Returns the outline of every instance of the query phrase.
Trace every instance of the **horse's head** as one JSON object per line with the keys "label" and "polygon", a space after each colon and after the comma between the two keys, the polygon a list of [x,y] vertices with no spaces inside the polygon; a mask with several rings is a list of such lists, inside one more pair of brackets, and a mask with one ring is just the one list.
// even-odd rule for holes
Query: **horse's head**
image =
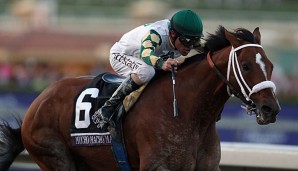
{"label": "horse's head", "polygon": [[[231,50],[230,52],[227,73],[227,79],[235,88],[241,95],[246,100],[248,109],[256,113],[257,123],[261,125],[265,124],[274,123],[276,120],[276,116],[281,109],[278,101],[275,94],[275,85],[271,80],[270,82],[273,69],[273,64],[267,57],[261,45],[261,35],[257,27],[252,33],[244,29],[239,29],[234,33],[229,32],[224,29],[225,37],[231,44]],[[230,93],[230,89],[228,89],[229,94]]]}

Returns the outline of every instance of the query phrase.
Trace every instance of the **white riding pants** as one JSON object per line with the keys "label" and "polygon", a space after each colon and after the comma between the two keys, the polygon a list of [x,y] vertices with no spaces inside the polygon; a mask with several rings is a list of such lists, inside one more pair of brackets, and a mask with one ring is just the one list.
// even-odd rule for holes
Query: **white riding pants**
{"label": "white riding pants", "polygon": [[125,55],[124,54],[119,52],[119,50],[114,50],[114,48],[112,48],[110,52],[110,63],[114,71],[123,76],[126,77],[133,73],[137,75],[138,77],[142,82],[144,84],[148,82],[153,78],[155,74],[155,70],[154,67],[147,64],[141,59],[137,57]]}

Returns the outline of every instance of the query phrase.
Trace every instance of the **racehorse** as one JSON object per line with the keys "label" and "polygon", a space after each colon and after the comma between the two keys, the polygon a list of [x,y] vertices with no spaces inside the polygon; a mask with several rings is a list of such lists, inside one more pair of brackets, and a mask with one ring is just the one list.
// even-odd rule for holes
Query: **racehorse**
{"label": "racehorse", "polygon": [[[219,165],[221,153],[219,136],[216,130],[216,123],[219,119],[225,104],[231,95],[239,97],[246,105],[248,112],[256,112],[256,120],[259,125],[274,123],[280,110],[279,104],[275,94],[275,84],[270,81],[273,68],[273,65],[267,57],[261,45],[261,36],[258,27],[252,32],[240,27],[234,31],[228,31],[221,25],[216,32],[208,35],[206,46],[210,51],[208,54],[191,56],[183,63],[176,74],[176,97],[178,102],[179,114],[177,118],[173,116],[173,103],[172,81],[170,73],[157,74],[144,90],[139,99],[123,119],[124,137],[129,163],[132,170],[137,171],[220,171]],[[12,128],[6,123],[1,126],[0,170],[6,170],[20,152],[26,149],[31,157],[43,171],[56,171],[105,170],[113,171],[119,170],[110,146],[73,147],[70,143],[70,129],[74,103],[73,99],[84,86],[93,80],[92,78],[81,77],[79,78],[65,78],[47,87],[31,104],[20,127]]]}

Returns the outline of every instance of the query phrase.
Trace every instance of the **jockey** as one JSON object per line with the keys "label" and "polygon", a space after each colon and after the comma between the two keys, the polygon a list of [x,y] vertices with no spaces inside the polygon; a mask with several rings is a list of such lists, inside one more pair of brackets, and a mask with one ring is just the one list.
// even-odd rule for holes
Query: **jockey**
{"label": "jockey", "polygon": [[194,12],[190,10],[181,10],[174,14],[171,19],[167,19],[148,24],[143,25],[136,28],[123,35],[121,39],[113,45],[110,51],[110,63],[115,72],[123,76],[127,77],[113,94],[97,112],[101,118],[106,123],[110,123],[111,126],[115,125],[111,118],[113,113],[116,108],[124,99],[128,95],[142,85],[149,82],[154,76],[156,70],[171,71],[172,64],[177,72],[177,67],[180,63],[174,59],[182,55],[185,56],[194,48],[200,47],[200,38],[204,35],[202,34],[203,26],[200,17]]}

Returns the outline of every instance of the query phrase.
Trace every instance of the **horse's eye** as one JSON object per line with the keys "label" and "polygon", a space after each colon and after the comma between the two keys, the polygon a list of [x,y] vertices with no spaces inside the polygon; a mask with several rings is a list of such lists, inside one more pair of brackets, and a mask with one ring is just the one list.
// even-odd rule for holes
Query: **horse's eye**
{"label": "horse's eye", "polygon": [[249,66],[247,64],[243,64],[242,67],[243,71],[249,71]]}

